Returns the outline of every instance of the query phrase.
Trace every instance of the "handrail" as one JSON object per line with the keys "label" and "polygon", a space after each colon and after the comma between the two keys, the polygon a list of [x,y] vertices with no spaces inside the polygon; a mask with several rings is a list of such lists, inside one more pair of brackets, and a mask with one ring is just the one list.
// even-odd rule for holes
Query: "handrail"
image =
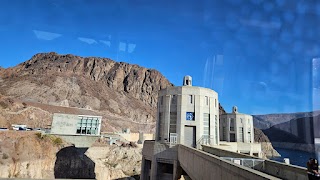
{"label": "handrail", "polygon": [[198,150],[199,149],[201,148],[201,145],[212,145],[214,141],[214,135],[202,135],[200,139],[196,142],[196,146]]}

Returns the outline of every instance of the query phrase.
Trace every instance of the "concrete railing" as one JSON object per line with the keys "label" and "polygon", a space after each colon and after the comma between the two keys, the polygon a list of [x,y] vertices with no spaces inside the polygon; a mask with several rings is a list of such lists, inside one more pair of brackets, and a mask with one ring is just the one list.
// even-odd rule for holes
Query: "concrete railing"
{"label": "concrete railing", "polygon": [[265,160],[264,163],[264,169],[263,171],[268,174],[284,179],[293,180],[306,180],[308,179],[307,174],[307,169],[303,167],[292,165],[290,165],[283,163],[271,160]]}
{"label": "concrete railing", "polygon": [[211,146],[202,145],[202,150],[205,152],[221,157],[226,157],[243,158],[250,158],[259,159],[259,158],[254,156],[250,156],[245,154],[238,153],[226,150],[215,148]]}
{"label": "concrete railing", "polygon": [[279,179],[269,175],[255,170],[250,168],[245,167],[222,159],[217,156],[189,147],[183,145],[179,145],[178,150],[178,159],[183,170],[194,180],[220,179],[252,179],[256,180],[263,179]]}
{"label": "concrete railing", "polygon": [[[306,180],[308,179],[307,174],[307,169],[299,166],[285,164],[283,163],[271,160],[265,159],[261,171],[265,173],[282,179],[299,180]],[[259,158],[252,156],[247,155],[233,152],[212,147],[203,145],[202,148],[205,152],[221,157],[229,157],[246,158],[250,158],[259,159]]]}

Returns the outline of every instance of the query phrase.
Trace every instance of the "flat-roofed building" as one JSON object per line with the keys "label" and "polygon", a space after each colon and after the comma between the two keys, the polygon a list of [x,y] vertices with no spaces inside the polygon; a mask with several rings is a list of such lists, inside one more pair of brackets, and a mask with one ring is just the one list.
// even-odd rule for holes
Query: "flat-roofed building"
{"label": "flat-roofed building", "polygon": [[258,157],[262,157],[261,147],[261,143],[254,143],[254,133],[253,118],[251,115],[239,113],[238,108],[234,106],[231,113],[226,113],[221,115],[220,120],[220,144],[217,148],[223,149],[236,152],[252,155],[254,155]]}
{"label": "flat-roofed building", "polygon": [[221,120],[220,125],[220,140],[223,141],[232,142],[236,142],[253,143],[254,141],[254,133],[253,118],[251,115],[243,114],[238,112],[238,109],[235,105],[232,109],[232,113],[228,113],[222,114],[220,120]]}
{"label": "flat-roofed building", "polygon": [[51,134],[66,135],[100,135],[101,122],[102,118],[101,116],[83,115],[64,114],[58,113],[53,114],[53,119],[51,129]]}

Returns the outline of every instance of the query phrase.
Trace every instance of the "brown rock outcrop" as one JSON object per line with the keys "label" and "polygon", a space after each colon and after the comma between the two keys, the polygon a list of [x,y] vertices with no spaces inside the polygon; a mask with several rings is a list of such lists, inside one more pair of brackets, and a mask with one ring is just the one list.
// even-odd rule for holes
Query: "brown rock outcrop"
{"label": "brown rock outcrop", "polygon": [[281,156],[274,148],[271,143],[269,139],[263,132],[263,131],[257,128],[254,128],[254,141],[257,142],[261,143],[261,145],[262,151],[264,155],[264,157],[277,157]]}
{"label": "brown rock outcrop", "polygon": [[[82,77],[98,82],[98,81],[102,82],[110,88],[117,91],[127,93],[133,97],[140,100],[145,103],[151,105],[152,107],[156,107],[157,95],[157,91],[172,85],[167,79],[156,70],[144,68],[137,65],[132,65],[122,62],[116,62],[110,59],[106,58],[89,57],[85,58],[68,54],[66,55],[59,55],[56,53],[52,52],[50,53],[40,53],[35,55],[29,60],[12,69],[12,75],[21,78],[21,76],[32,76],[39,77],[36,75],[52,77],[52,75],[58,76],[73,77],[73,78]],[[46,84],[50,83],[50,79],[44,78],[46,79],[39,79],[40,82]],[[87,88],[83,87],[85,92]]]}
{"label": "brown rock outcrop", "polygon": [[0,73],[0,79],[3,81],[0,85],[0,94],[17,99],[28,104],[35,103],[39,103],[52,106],[60,106],[82,108],[84,111],[89,110],[96,111],[96,114],[102,115],[104,119],[102,129],[104,131],[110,131],[119,130],[122,128],[130,128],[134,131],[139,131],[152,132],[154,129],[158,90],[165,88],[169,86],[173,86],[167,79],[156,70],[144,68],[139,66],[121,62],[116,62],[107,58],[103,58],[89,57],[85,58],[68,54],[66,55],[59,55],[56,53],[40,53],[35,55],[29,60],[15,67],[2,70]]}
{"label": "brown rock outcrop", "polygon": [[55,144],[49,137],[42,139],[36,136],[35,132],[19,132],[9,131],[7,132],[0,132],[0,178],[31,178],[40,179],[44,178],[49,179],[53,179],[54,177],[53,169],[55,164],[56,154],[63,146]]}

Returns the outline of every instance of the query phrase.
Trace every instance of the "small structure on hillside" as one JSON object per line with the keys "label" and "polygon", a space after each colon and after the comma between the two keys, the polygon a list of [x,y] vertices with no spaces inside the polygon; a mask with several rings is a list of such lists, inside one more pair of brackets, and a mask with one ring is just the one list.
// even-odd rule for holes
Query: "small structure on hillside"
{"label": "small structure on hillside", "polygon": [[58,113],[54,113],[53,118],[51,130],[51,134],[64,135],[100,135],[100,131],[101,125],[102,116],[82,115],[64,114]]}

